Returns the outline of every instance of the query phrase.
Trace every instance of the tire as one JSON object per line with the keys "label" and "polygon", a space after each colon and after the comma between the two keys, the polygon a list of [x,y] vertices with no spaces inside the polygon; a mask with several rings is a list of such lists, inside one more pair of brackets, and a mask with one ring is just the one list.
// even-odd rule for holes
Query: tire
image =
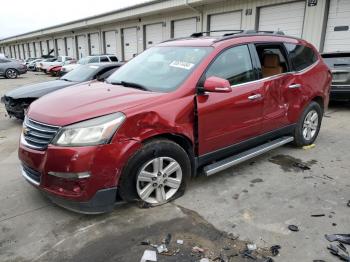
{"label": "tire", "polygon": [[[297,147],[301,147],[313,144],[317,137],[319,133],[322,121],[323,115],[323,111],[319,103],[313,101],[306,107],[301,116],[297,124],[297,126],[294,132],[294,143]],[[317,115],[317,120],[312,120],[316,117]]]}
{"label": "tire", "polygon": [[18,77],[18,73],[16,69],[9,68],[9,70],[8,68],[5,72],[5,77],[9,79],[14,79]]}
{"label": "tire", "polygon": [[[154,206],[164,204],[183,195],[185,191],[188,181],[191,176],[191,164],[188,155],[184,149],[177,144],[169,140],[163,139],[159,140],[154,140],[147,143],[130,158],[122,172],[119,182],[119,194],[124,201],[130,202],[139,201],[144,204]],[[170,169],[171,166],[174,171],[166,172],[167,168]],[[141,172],[148,175],[141,176]],[[154,166],[163,166],[159,169]]]}

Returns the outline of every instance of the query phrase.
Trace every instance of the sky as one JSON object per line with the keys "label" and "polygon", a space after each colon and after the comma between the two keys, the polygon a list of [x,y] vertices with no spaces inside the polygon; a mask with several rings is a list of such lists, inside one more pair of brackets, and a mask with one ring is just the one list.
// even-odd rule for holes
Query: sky
{"label": "sky", "polygon": [[2,4],[0,19],[0,39],[7,37],[16,35],[47,27],[95,15],[102,13],[111,11],[128,6],[150,1],[151,0],[102,0],[98,1],[80,0],[60,0],[56,1],[42,0],[35,0],[31,1],[27,0],[15,0],[15,6],[6,1],[9,4]]}

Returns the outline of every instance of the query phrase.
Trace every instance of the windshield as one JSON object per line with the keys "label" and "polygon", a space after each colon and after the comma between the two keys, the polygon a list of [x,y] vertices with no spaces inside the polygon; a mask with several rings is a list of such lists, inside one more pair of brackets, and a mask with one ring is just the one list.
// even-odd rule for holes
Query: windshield
{"label": "windshield", "polygon": [[99,67],[100,66],[90,65],[83,65],[76,68],[68,73],[63,77],[61,79],[63,80],[75,82],[82,82],[86,81],[91,80],[96,73],[96,72]]}
{"label": "windshield", "polygon": [[116,84],[125,83],[132,83],[133,86],[141,86],[150,91],[161,92],[169,92],[178,88],[181,83],[185,80],[202,60],[212,49],[211,47],[154,47],[147,50],[124,65],[107,79],[108,83]]}

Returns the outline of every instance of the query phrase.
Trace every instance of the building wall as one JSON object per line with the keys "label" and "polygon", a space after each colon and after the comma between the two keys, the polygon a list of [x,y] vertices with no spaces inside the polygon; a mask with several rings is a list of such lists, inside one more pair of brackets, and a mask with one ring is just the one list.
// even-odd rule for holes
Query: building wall
{"label": "building wall", "polygon": [[[295,2],[295,0],[227,0],[223,1],[193,0],[188,1],[194,8],[187,7],[184,0],[169,0],[156,2],[152,4],[133,9],[88,19],[56,27],[3,40],[0,41],[0,45],[8,56],[14,56],[11,48],[20,44],[24,44],[52,40],[69,37],[74,37],[74,55],[77,56],[76,36],[81,35],[86,35],[87,40],[90,33],[99,33],[100,48],[100,52],[104,53],[104,41],[103,32],[108,31],[115,30],[117,38],[116,42],[118,59],[123,57],[122,42],[122,33],[124,28],[137,27],[137,53],[143,52],[144,46],[144,26],[148,24],[159,23],[163,23],[162,35],[164,40],[171,38],[171,29],[172,21],[192,17],[197,17],[197,25],[198,31],[205,31],[208,27],[208,17],[213,14],[229,12],[230,11],[242,11],[242,18],[241,25],[242,29],[257,29],[258,11],[259,7],[291,2]],[[312,42],[317,48],[322,49],[323,43],[325,25],[327,17],[327,2],[330,0],[318,0],[317,6],[307,6],[306,0],[302,0],[306,5],[302,38]],[[251,10],[251,14],[246,15],[246,10]],[[122,17],[130,17],[125,19]]]}

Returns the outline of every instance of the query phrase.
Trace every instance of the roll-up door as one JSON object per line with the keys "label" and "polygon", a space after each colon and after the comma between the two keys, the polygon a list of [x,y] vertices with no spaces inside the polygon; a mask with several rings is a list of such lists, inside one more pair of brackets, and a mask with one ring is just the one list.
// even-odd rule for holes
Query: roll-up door
{"label": "roll-up door", "polygon": [[29,51],[28,43],[25,43],[24,46],[25,57],[28,58],[30,58],[31,57]]}
{"label": "roll-up door", "polygon": [[324,48],[324,52],[343,51],[350,51],[350,0],[331,0],[330,5],[326,33]]}
{"label": "roll-up door", "polygon": [[47,41],[41,41],[41,46],[42,54],[44,55],[48,55],[48,50]]}
{"label": "roll-up door", "polygon": [[[210,15],[209,25],[210,31],[225,30],[240,30],[241,28],[242,15],[241,11],[236,11],[238,12],[231,12],[219,14],[216,14]],[[221,35],[225,33],[225,32],[219,33],[214,32],[210,34],[213,35]]]}
{"label": "roll-up door", "polygon": [[65,51],[65,46],[64,39],[60,38],[58,39],[56,39],[57,51],[57,55],[60,56],[64,56],[66,52]]}
{"label": "roll-up door", "polygon": [[133,58],[137,53],[137,29],[136,27],[132,27],[134,28],[129,28],[123,29],[123,48],[124,60],[127,61]]}
{"label": "roll-up door", "polygon": [[87,40],[85,35],[81,35],[77,36],[77,45],[78,51],[77,49],[78,55],[78,57],[79,59],[83,57],[87,56]]}
{"label": "roll-up door", "polygon": [[99,34],[97,33],[92,33],[94,34],[90,34],[90,53],[91,55],[95,55],[100,54],[100,47]]}
{"label": "roll-up door", "polygon": [[190,19],[185,19],[181,20],[173,21],[173,36],[174,38],[185,37],[189,36],[194,33],[197,32],[197,18],[188,18]]}
{"label": "roll-up door", "polygon": [[54,56],[55,54],[55,52],[54,40],[50,39],[48,42],[49,53],[50,52],[53,50],[54,50],[54,53],[53,51],[50,55]]}
{"label": "roll-up door", "polygon": [[67,56],[74,57],[74,38],[72,37],[67,37],[66,39],[67,55]]}
{"label": "roll-up door", "polygon": [[304,18],[306,1],[299,1],[301,2],[296,2],[276,5],[264,7],[261,7],[259,11],[259,30],[264,31],[283,31],[287,35],[298,37],[302,37]]}
{"label": "roll-up door", "polygon": [[163,25],[162,23],[158,23],[156,24],[146,25],[145,28],[145,47],[146,49],[150,47],[163,41]]}
{"label": "roll-up door", "polygon": [[20,57],[21,59],[25,59],[25,57],[23,48],[23,44],[19,44],[21,45],[18,45]]}
{"label": "roll-up door", "polygon": [[37,57],[41,57],[42,55],[40,47],[40,43],[39,42],[35,42],[35,49],[36,55]]}
{"label": "roll-up door", "polygon": [[104,32],[104,52],[107,54],[111,54],[116,55],[117,51],[117,45],[116,32],[114,31],[108,31]]}

